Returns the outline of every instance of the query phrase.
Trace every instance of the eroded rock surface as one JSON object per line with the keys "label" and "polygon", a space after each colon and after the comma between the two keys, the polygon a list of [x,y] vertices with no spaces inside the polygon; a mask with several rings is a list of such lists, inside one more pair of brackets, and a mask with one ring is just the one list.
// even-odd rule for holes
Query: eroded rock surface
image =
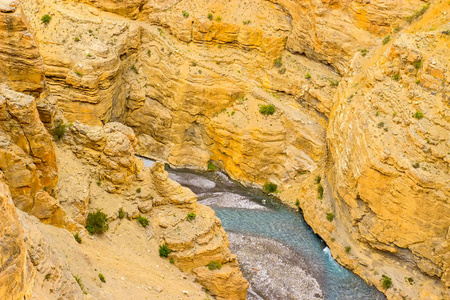
{"label": "eroded rock surface", "polygon": [[[137,152],[175,165],[206,169],[209,160],[213,160],[233,177],[247,184],[277,183],[282,200],[293,206],[297,199],[308,223],[324,238],[339,261],[384,291],[390,299],[444,299],[449,297],[449,157],[449,81],[449,4],[445,2],[397,1],[249,1],[131,1],[121,2],[104,0],[61,3],[57,2],[23,0],[23,6],[42,54],[48,86],[69,121],[98,125],[118,120],[136,132]],[[161,237],[169,242],[178,222],[185,223],[183,213],[204,209],[195,205],[195,197],[165,179],[163,170],[141,170],[139,164],[127,159],[126,151],[136,146],[123,130],[90,127],[74,122],[72,150],[83,160],[92,164],[89,193],[100,209],[108,201],[107,193],[113,191],[131,201],[124,204],[132,216],[177,206],[176,220],[160,220]],[[26,35],[11,1],[2,1],[1,21],[15,19],[18,26],[1,28],[11,37]],[[153,178],[166,186],[137,190],[147,178]],[[259,113],[260,106],[269,104],[275,107],[274,115],[264,116]],[[382,275],[391,276],[394,288],[383,290],[381,284]],[[0,48],[0,55],[10,55],[23,45],[17,42],[15,48]],[[85,208],[73,211],[81,220],[88,210],[82,198],[78,203]],[[201,242],[193,238],[174,243],[190,247]],[[183,269],[183,250],[172,253]],[[36,75],[29,85],[35,90],[42,75]],[[24,38],[31,50],[29,57],[34,57],[36,45]],[[46,13],[53,17],[47,25],[39,19]],[[26,86],[20,76],[14,74],[18,88]],[[34,75],[32,65],[40,66],[38,58],[35,64],[23,63]],[[111,214],[120,207],[108,207]],[[183,201],[177,203],[178,195],[184,195]],[[203,223],[210,229],[214,223]]]}

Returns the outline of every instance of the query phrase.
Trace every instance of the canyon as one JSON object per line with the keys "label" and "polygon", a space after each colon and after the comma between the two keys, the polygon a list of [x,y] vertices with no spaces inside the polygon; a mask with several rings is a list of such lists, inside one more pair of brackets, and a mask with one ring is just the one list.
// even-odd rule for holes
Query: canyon
{"label": "canyon", "polygon": [[[384,293],[388,299],[450,299],[450,29],[448,1],[254,0],[235,1],[85,0],[0,0],[0,162],[1,236],[0,299],[104,299],[149,296],[164,299],[192,298],[245,299],[248,282],[242,275],[235,255],[230,252],[228,238],[213,210],[197,202],[197,195],[169,178],[163,164],[199,170],[219,169],[246,186],[260,188],[269,183],[276,184],[275,196],[286,205],[301,210],[307,223],[327,244],[335,260]],[[89,236],[84,227],[89,212],[100,209],[108,215],[110,231],[103,236]],[[173,250],[168,259],[159,258],[156,249],[163,243]],[[103,285],[91,270],[101,270],[113,284]],[[151,225],[142,229],[134,220],[145,214]],[[159,161],[148,169],[135,154]],[[215,260],[223,266],[219,271],[204,266]],[[80,246],[72,237],[76,232],[84,239]],[[273,108],[272,114],[260,113],[265,105]],[[194,223],[185,218],[192,211],[197,215]],[[118,210],[125,212],[128,218],[119,219]],[[141,269],[150,279],[132,270]],[[384,277],[392,281],[388,288],[384,283]]]}

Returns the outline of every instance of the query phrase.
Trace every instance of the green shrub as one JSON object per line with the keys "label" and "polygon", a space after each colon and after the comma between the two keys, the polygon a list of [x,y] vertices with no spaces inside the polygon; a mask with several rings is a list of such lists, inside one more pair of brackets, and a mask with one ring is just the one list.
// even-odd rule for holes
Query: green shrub
{"label": "green shrub", "polygon": [[279,74],[285,74],[286,70],[286,69],[284,66],[282,69],[281,67],[278,71]]}
{"label": "green shrub", "polygon": [[208,13],[207,18],[210,20],[214,19],[213,18],[213,14],[212,13]]}
{"label": "green shrub", "polygon": [[422,64],[422,60],[417,60],[419,61],[415,61],[414,60],[413,65],[417,71],[418,70],[421,68]]}
{"label": "green shrub", "polygon": [[123,208],[120,208],[118,212],[118,215],[119,219],[123,219],[126,215],[125,210],[124,212]]}
{"label": "green shrub", "polygon": [[319,175],[315,177],[315,183],[318,184],[321,182],[321,176]]}
{"label": "green shrub", "polygon": [[406,17],[406,19],[408,23],[412,23],[413,21],[421,16],[425,13],[428,8],[430,4],[425,4],[421,9],[416,11],[410,16]]}
{"label": "green shrub", "polygon": [[216,17],[216,21],[220,22],[222,20],[221,16],[217,16],[219,17]]}
{"label": "green shrub", "polygon": [[333,87],[337,87],[339,85],[339,81],[331,79],[329,79],[330,86]]}
{"label": "green shrub", "polygon": [[168,257],[168,255],[173,251],[166,245],[168,244],[164,244],[159,246],[159,253],[160,257]]}
{"label": "green shrub", "polygon": [[385,122],[382,122],[378,123],[377,127],[379,128],[383,128],[385,124],[383,123]]}
{"label": "green shrub", "polygon": [[360,49],[361,55],[364,57],[367,55],[368,51],[367,49]]}
{"label": "green shrub", "polygon": [[99,209],[95,212],[90,212],[88,215],[86,222],[86,228],[87,230],[91,235],[96,233],[101,234],[107,231],[109,228],[107,215],[100,210],[102,209]]}
{"label": "green shrub", "polygon": [[418,111],[416,111],[415,115],[414,113],[414,118],[415,118],[419,120],[423,118],[424,116],[422,112]]}
{"label": "green shrub", "polygon": [[171,264],[174,264],[175,262],[174,258],[171,257],[169,261]]}
{"label": "green shrub", "polygon": [[345,252],[348,253],[350,253],[351,249],[351,247],[350,246],[346,246],[345,248]]}
{"label": "green shrub", "polygon": [[389,43],[390,39],[391,39],[390,35],[388,35],[383,39],[382,44],[385,45],[388,43]]}
{"label": "green shrub", "polygon": [[190,213],[188,213],[186,217],[186,220],[189,221],[193,221],[196,217],[196,213],[192,212]]}
{"label": "green shrub", "polygon": [[392,287],[392,282],[391,278],[385,275],[382,275],[381,284],[382,282],[382,287],[387,290],[388,289],[391,287]]}
{"label": "green shrub", "polygon": [[41,22],[45,24],[48,24],[51,20],[52,17],[50,15],[46,14],[41,17]]}
{"label": "green shrub", "polygon": [[207,169],[208,171],[212,171],[213,172],[218,170],[218,168],[215,163],[211,160],[208,162]]}
{"label": "green shrub", "polygon": [[84,284],[82,282],[81,278],[80,278],[77,276],[73,275],[73,276],[77,283],[80,287],[83,291],[84,289]]}
{"label": "green shrub", "polygon": [[183,11],[182,14],[185,18],[188,18],[189,17],[189,13],[187,11]]}
{"label": "green shrub", "polygon": [[281,56],[275,59],[274,60],[274,66],[277,67],[281,67],[282,65],[282,58]]}
{"label": "green shrub", "polygon": [[414,279],[411,277],[406,278],[405,276],[405,281],[409,283],[411,285],[415,284],[414,283]]}
{"label": "green shrub", "polygon": [[393,80],[398,81],[399,81],[400,77],[399,78],[399,73],[397,73],[393,76]]}
{"label": "green shrub", "polygon": [[59,121],[57,125],[53,128],[52,133],[55,140],[60,140],[64,135],[66,131],[67,127],[69,127],[69,125],[64,124],[62,120],[60,121]]}
{"label": "green shrub", "polygon": [[140,187],[136,189],[136,193],[141,193],[141,188]]}
{"label": "green shrub", "polygon": [[98,276],[101,282],[106,283],[106,281],[104,275],[101,273],[99,273]]}
{"label": "green shrub", "polygon": [[416,169],[420,167],[420,164],[417,162],[412,164],[413,168],[417,168]]}
{"label": "green shrub", "polygon": [[82,243],[82,239],[79,235],[79,233],[75,233],[77,234],[74,234],[74,238],[80,245]]}
{"label": "green shrub", "polygon": [[45,280],[48,280],[46,281],[50,280],[51,276],[51,274],[49,273],[45,275]]}
{"label": "green shrub", "polygon": [[207,266],[209,270],[221,269],[222,265],[221,263],[220,265],[220,263],[216,261],[213,261],[209,263],[205,266]]}
{"label": "green shrub", "polygon": [[139,215],[137,218],[138,223],[143,227],[147,227],[149,225],[149,221],[146,217]]}
{"label": "green shrub", "polygon": [[310,73],[308,71],[305,76],[306,79],[310,79],[311,77]]}
{"label": "green shrub", "polygon": [[83,77],[84,74],[78,71],[75,71],[75,74],[79,77]]}
{"label": "green shrub", "polygon": [[416,84],[420,84],[420,80],[416,80],[415,82]]}
{"label": "green shrub", "polygon": [[262,114],[268,116],[266,115],[271,115],[275,113],[275,109],[274,105],[270,104],[266,105],[261,105],[259,111]]}
{"label": "green shrub", "polygon": [[299,207],[300,205],[299,199],[296,199],[295,206]]}
{"label": "green shrub", "polygon": [[75,42],[79,42],[80,40],[80,39],[77,35],[74,39]]}
{"label": "green shrub", "polygon": [[251,23],[251,21],[250,20],[246,20],[242,22],[244,23],[242,24],[247,25]]}
{"label": "green shrub", "polygon": [[263,187],[264,192],[270,194],[268,193],[273,193],[277,192],[277,184],[269,182],[266,182]]}
{"label": "green shrub", "polygon": [[332,222],[335,216],[332,212],[328,212],[326,217],[329,222]]}
{"label": "green shrub", "polygon": [[132,64],[131,69],[135,74],[139,74],[139,73],[135,65],[133,65]]}
{"label": "green shrub", "polygon": [[319,182],[318,187],[318,199],[322,199],[323,198],[323,194],[324,190],[321,184]]}

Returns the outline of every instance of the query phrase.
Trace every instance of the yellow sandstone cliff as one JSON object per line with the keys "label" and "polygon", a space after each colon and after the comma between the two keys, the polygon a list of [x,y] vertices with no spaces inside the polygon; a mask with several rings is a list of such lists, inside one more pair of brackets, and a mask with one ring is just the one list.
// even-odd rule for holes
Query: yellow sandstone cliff
{"label": "yellow sandstone cliff", "polygon": [[[139,168],[129,170],[128,161],[114,161],[133,146],[139,154],[165,161],[173,165],[204,169],[212,159],[233,178],[249,185],[278,184],[280,198],[294,208],[297,198],[306,220],[327,243],[338,261],[384,292],[391,299],[450,299],[450,242],[449,109],[450,5],[447,1],[329,1],[281,0],[213,1],[41,1],[22,0],[23,11],[28,19],[32,36],[24,41],[30,60],[20,65],[34,75],[41,61],[34,55],[39,44],[49,94],[37,85],[42,79],[40,74],[27,79],[1,70],[0,79],[9,78],[20,92],[39,91],[40,117],[47,116],[46,125],[53,122],[52,104],[55,100],[67,120],[75,124],[67,141],[75,154],[97,166],[92,180],[101,180],[105,184],[98,193],[121,193]],[[70,192],[61,195],[72,218],[82,221],[87,212],[86,205],[90,183],[85,183],[81,199],[68,199]],[[132,136],[110,128],[113,121],[132,127],[137,139],[118,143],[118,135]],[[8,39],[19,34],[26,36],[25,22],[16,16],[18,27],[1,26]],[[184,263],[182,250],[176,256],[182,269],[191,270],[201,279],[208,275]],[[165,220],[158,230],[170,242],[172,221]],[[265,116],[259,113],[260,106],[268,104],[275,106],[274,115]],[[392,277],[393,288],[384,290],[380,281],[383,275]],[[4,10],[0,16],[1,24],[7,24],[14,13]],[[1,58],[17,50],[0,45]],[[83,130],[99,137],[95,144],[84,136]],[[140,207],[145,211],[150,201],[143,196]],[[47,14],[52,18],[47,24],[40,20]],[[105,140],[105,130],[117,137]],[[203,243],[193,238],[181,244]],[[140,209],[136,205],[129,208],[136,214]],[[331,221],[327,220],[328,213],[335,215]],[[23,44],[13,43],[19,50]]]}

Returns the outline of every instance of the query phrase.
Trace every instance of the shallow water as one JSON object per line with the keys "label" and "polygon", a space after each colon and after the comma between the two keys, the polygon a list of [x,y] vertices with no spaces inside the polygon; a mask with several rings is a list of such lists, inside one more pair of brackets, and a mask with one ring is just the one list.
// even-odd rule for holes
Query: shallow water
{"label": "shallow water", "polygon": [[[259,190],[245,187],[229,179],[225,174],[218,172],[197,172],[190,170],[171,169],[167,168],[170,177],[184,186],[188,187],[199,196],[199,203],[207,205],[214,209],[228,235],[232,252],[236,254],[240,263],[241,270],[250,283],[248,294],[248,300],[302,299],[353,300],[386,299],[384,295],[374,288],[367,285],[363,280],[334,261],[328,248],[306,223],[300,214],[280,204],[277,200],[265,195]],[[150,165],[152,161],[144,159],[145,165]]]}

